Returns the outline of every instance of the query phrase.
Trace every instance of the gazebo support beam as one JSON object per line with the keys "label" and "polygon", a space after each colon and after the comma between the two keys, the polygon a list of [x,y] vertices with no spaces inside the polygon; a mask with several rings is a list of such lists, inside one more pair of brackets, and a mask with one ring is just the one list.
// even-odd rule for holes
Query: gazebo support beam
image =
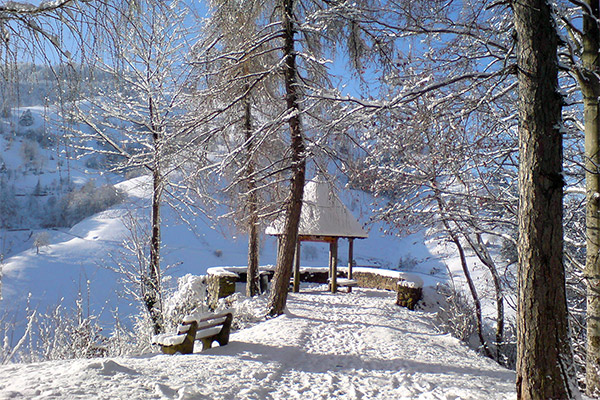
{"label": "gazebo support beam", "polygon": [[[348,279],[353,279],[353,269],[352,271],[353,265],[353,245],[354,239],[352,238],[348,238],[349,243],[348,246]],[[352,286],[348,286],[348,292],[352,292]]]}
{"label": "gazebo support beam", "polygon": [[338,253],[337,255],[338,247],[338,241],[336,237],[335,240],[330,243],[330,288],[332,293],[337,293],[337,263]]}

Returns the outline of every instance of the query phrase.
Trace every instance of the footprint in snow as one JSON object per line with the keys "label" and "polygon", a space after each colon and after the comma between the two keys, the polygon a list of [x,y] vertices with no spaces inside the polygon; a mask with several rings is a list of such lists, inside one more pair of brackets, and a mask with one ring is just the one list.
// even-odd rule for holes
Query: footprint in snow
{"label": "footprint in snow", "polygon": [[184,386],[177,390],[170,387],[164,384],[159,383],[155,383],[154,390],[156,394],[163,398],[180,400],[195,399],[205,399],[205,396],[198,397],[198,394],[193,393],[188,389]]}
{"label": "footprint in snow", "polygon": [[87,367],[87,369],[97,370],[100,375],[112,376],[118,373],[122,373],[136,375],[139,373],[137,371],[121,365],[112,360],[106,360],[108,361],[91,362]]}

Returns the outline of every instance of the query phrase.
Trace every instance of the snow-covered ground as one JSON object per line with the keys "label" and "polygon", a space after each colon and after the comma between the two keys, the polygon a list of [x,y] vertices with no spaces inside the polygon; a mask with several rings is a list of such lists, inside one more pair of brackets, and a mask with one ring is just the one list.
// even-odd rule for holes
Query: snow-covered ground
{"label": "snow-covered ground", "polygon": [[[514,398],[514,374],[479,356],[455,339],[440,333],[434,328],[433,314],[409,311],[393,305],[393,293],[359,289],[349,294],[332,295],[323,290],[290,295],[288,314],[235,333],[229,346],[190,356],[151,355],[142,357],[60,361],[35,364],[0,366],[0,398],[107,398],[176,398],[207,399],[320,398],[493,399]],[[35,236],[44,230],[0,231],[0,251],[5,257],[1,264],[0,314],[17,322],[13,340],[17,341],[25,326],[25,307],[43,312],[62,303],[63,308],[70,309],[81,292],[86,311],[99,316],[107,334],[111,332],[116,310],[121,319],[138,312],[139,305],[123,297],[122,277],[110,268],[133,258],[123,248],[131,233],[126,221],[135,220],[143,227],[148,227],[150,189],[148,177],[127,179],[87,167],[84,159],[68,161],[53,149],[35,148],[36,162],[23,163],[24,133],[10,138],[0,133],[1,161],[13,174],[5,173],[10,187],[18,194],[24,196],[32,192],[38,183],[51,188],[67,176],[79,186],[94,178],[100,183],[115,183],[127,196],[124,202],[83,220],[71,228],[47,230],[47,241],[37,248],[32,246]],[[355,241],[354,258],[357,265],[402,270],[419,276],[429,288],[448,280],[447,266],[460,287],[462,276],[460,264],[452,245],[433,239],[426,240],[423,233],[400,237],[382,234],[379,225],[369,225],[373,199],[366,192],[340,191],[340,198],[369,233],[369,238]],[[247,258],[247,237],[221,220],[186,215],[190,225],[182,224],[176,213],[166,205],[162,211],[163,267],[174,265],[165,275],[175,278],[188,274],[200,275],[215,266],[245,266]],[[302,249],[302,266],[326,266],[329,246],[319,243],[304,243]],[[468,261],[481,294],[490,298],[485,291],[490,285],[485,270],[471,254]],[[275,263],[275,240],[263,235],[259,260],[263,265]],[[32,107],[35,124],[32,129],[42,129],[42,110]],[[339,262],[342,267],[347,263],[347,241],[341,241]],[[484,301],[484,311],[493,313],[492,301]],[[165,288],[176,287],[176,279],[166,279]]]}
{"label": "snow-covered ground", "polygon": [[174,355],[152,354],[140,357],[68,360],[28,364],[14,364],[0,367],[0,399],[59,399],[381,399],[488,399],[515,399],[515,374],[478,355],[456,339],[435,330],[432,314],[412,311],[395,306],[393,292],[358,289],[349,294],[329,294],[324,286],[289,296],[287,314],[233,334],[229,345],[190,355]]}

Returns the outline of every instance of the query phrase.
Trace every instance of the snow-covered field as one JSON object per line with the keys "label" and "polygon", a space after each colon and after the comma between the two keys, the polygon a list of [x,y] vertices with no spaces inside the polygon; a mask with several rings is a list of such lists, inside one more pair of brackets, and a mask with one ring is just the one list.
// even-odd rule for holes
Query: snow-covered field
{"label": "snow-covered field", "polygon": [[190,355],[174,355],[151,354],[141,357],[68,360],[30,364],[15,364],[0,367],[0,398],[5,399],[318,399],[515,399],[515,374],[478,355],[456,339],[435,330],[432,314],[412,311],[395,306],[393,292],[358,289],[349,294],[341,293],[332,295],[321,287],[290,295],[287,314],[233,334],[229,345]]}
{"label": "snow-covered field", "polygon": [[[167,356],[155,354],[139,357],[57,361],[32,364],[13,364],[0,367],[0,398],[53,399],[125,398],[130,399],[165,398],[208,399],[369,398],[386,399],[495,399],[514,398],[514,374],[479,356],[457,340],[436,330],[433,314],[409,311],[393,305],[393,293],[359,289],[349,294],[331,295],[322,288],[290,295],[288,314],[233,334],[231,345],[190,356]],[[124,297],[121,279],[111,268],[132,258],[123,248],[131,233],[126,223],[134,218],[143,228],[148,226],[150,190],[148,176],[129,179],[87,168],[83,159],[68,161],[51,149],[36,147],[37,163],[23,164],[23,148],[27,141],[21,136],[0,135],[1,160],[12,175],[5,173],[9,187],[23,198],[39,184],[52,189],[67,174],[78,187],[93,178],[100,183],[115,183],[126,195],[124,202],[84,219],[70,228],[0,231],[0,252],[5,256],[0,265],[0,315],[16,321],[11,347],[24,331],[26,308],[43,313],[61,304],[61,308],[72,309],[78,297],[90,314],[99,316],[106,335],[111,333],[117,313],[123,323],[139,310],[139,305]],[[419,276],[429,288],[448,281],[447,267],[460,287],[462,275],[460,264],[451,245],[435,239],[426,240],[423,232],[403,237],[382,234],[378,224],[366,225],[372,215],[372,197],[359,191],[339,191],[340,198],[369,233],[369,238],[355,241],[354,258],[357,265],[401,270]],[[165,271],[167,293],[176,286],[177,276],[204,274],[208,268],[222,266],[245,266],[247,258],[247,238],[225,221],[214,218],[186,216],[190,224],[182,224],[175,211],[164,205],[162,212],[163,268],[170,264],[176,267]],[[302,248],[302,267],[326,266],[328,257],[328,245],[307,242]],[[487,298],[488,275],[472,254],[468,260],[481,293]],[[262,265],[275,263],[275,239],[263,235],[259,260]],[[339,265],[347,265],[347,241],[341,241]],[[45,209],[40,206],[24,217],[25,222],[38,219]],[[41,110],[32,107],[36,130],[42,128]],[[32,244],[39,233],[46,234],[46,241],[38,248]],[[489,301],[484,303],[484,311],[494,313]],[[36,202],[47,201],[41,195]]]}

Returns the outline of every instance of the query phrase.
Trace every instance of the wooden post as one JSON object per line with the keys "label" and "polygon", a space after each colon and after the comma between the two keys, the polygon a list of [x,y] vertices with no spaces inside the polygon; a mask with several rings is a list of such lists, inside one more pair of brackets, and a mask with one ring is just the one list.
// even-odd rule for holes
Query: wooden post
{"label": "wooden post", "polygon": [[[349,242],[348,253],[348,279],[353,279],[353,269],[352,271],[353,265],[353,238],[348,238]],[[350,293],[352,290],[352,286],[348,286],[348,292]]]}
{"label": "wooden post", "polygon": [[332,278],[332,261],[333,255],[332,257],[333,251],[333,243],[329,241],[328,265],[328,282],[329,290],[331,291],[333,281]]}
{"label": "wooden post", "polygon": [[354,238],[349,238],[348,258],[348,279],[353,279],[353,270],[352,272],[353,264],[353,244]]}
{"label": "wooden post", "polygon": [[300,288],[300,260],[301,242],[299,239],[297,242],[295,257],[294,265],[293,286],[293,292],[298,293]]}
{"label": "wooden post", "polygon": [[281,242],[281,236],[277,236],[277,240],[276,253],[276,259],[278,258],[280,250]]}
{"label": "wooden post", "polygon": [[331,243],[330,247],[331,259],[331,292],[336,294],[337,290],[337,260],[338,256],[337,252],[338,248],[338,240],[337,238]]}

